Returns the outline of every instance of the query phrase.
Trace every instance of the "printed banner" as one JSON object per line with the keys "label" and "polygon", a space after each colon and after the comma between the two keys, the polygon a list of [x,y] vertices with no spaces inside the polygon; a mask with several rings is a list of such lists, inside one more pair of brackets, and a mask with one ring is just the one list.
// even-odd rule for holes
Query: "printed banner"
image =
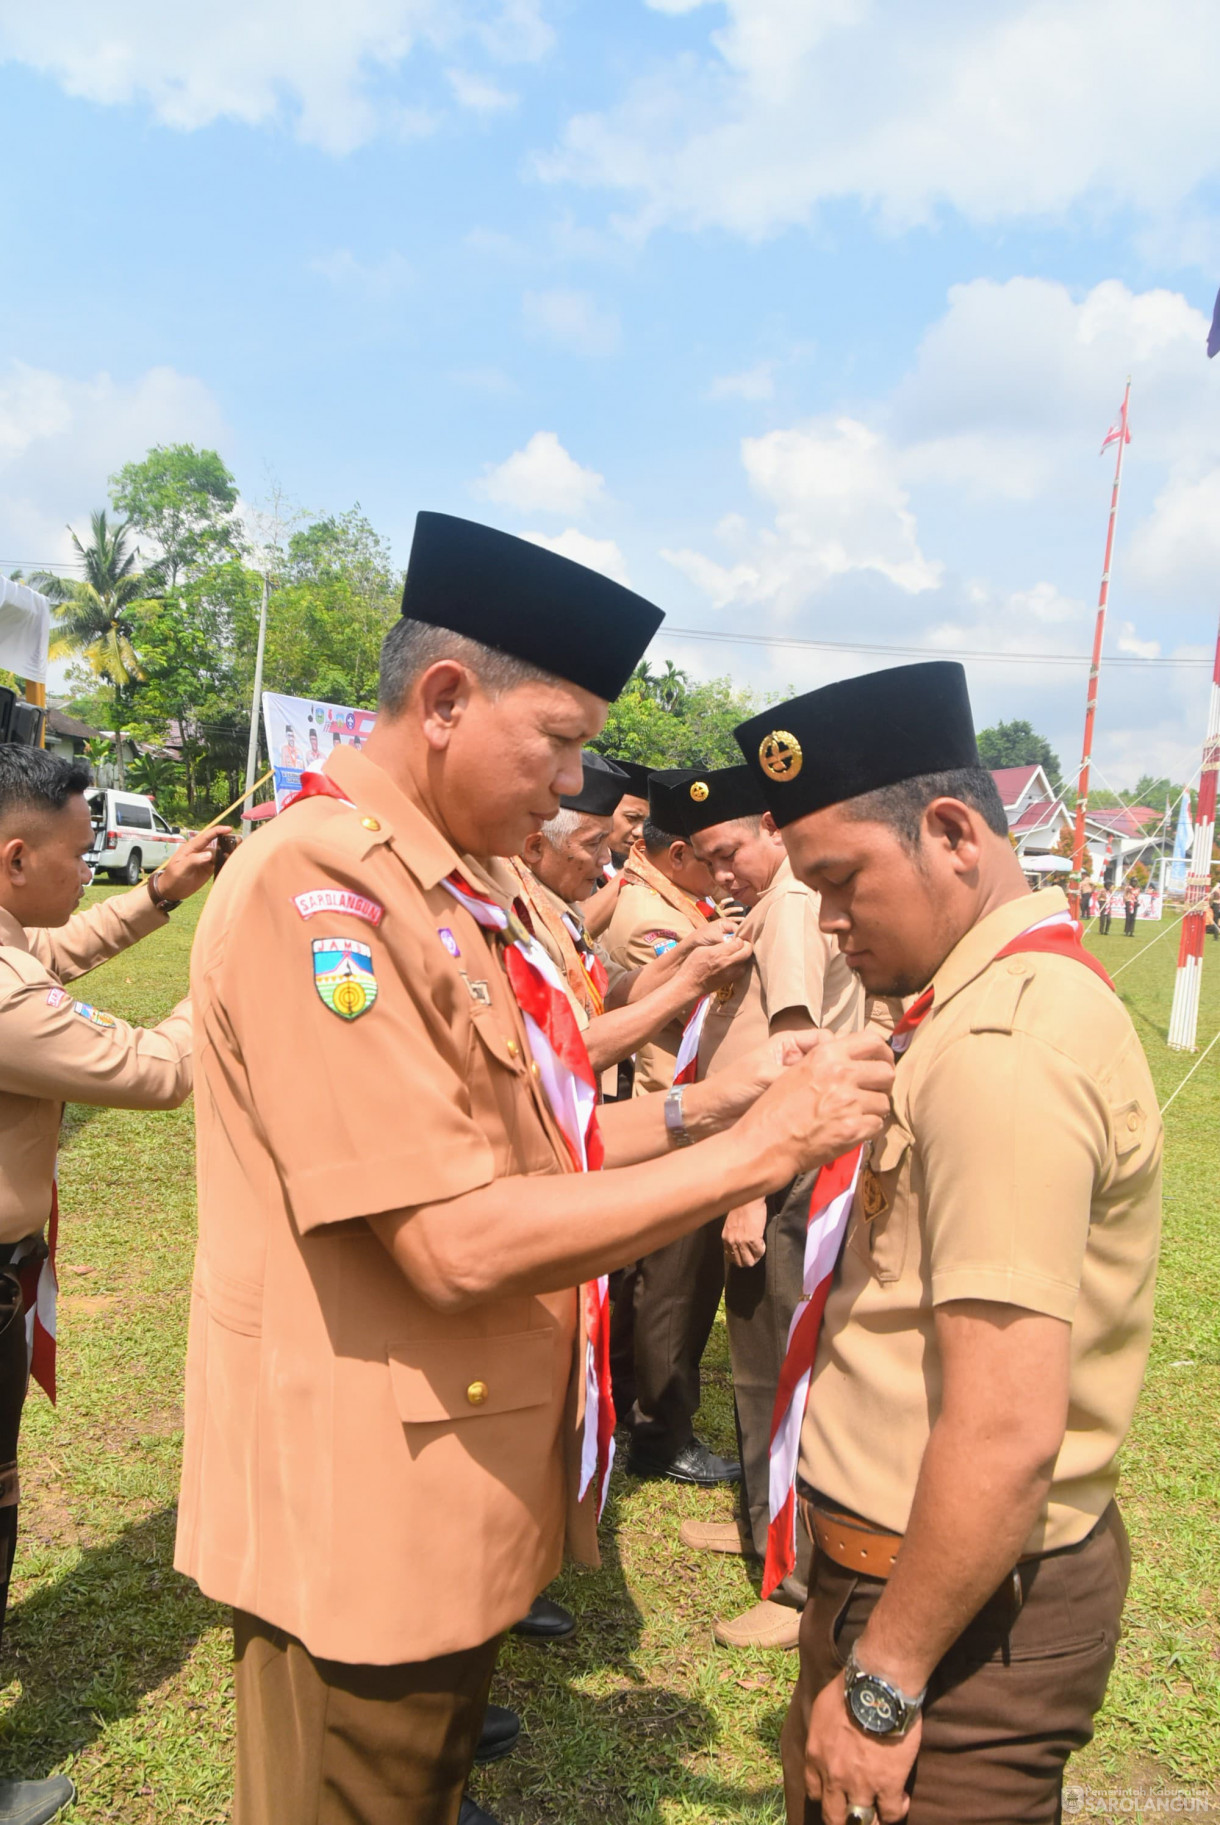
{"label": "printed banner", "polygon": [[266,740],[273,768],[277,812],[282,809],[287,798],[300,789],[302,771],[319,770],[336,745],[362,747],[375,723],[376,711],[301,699],[265,692],[262,699]]}

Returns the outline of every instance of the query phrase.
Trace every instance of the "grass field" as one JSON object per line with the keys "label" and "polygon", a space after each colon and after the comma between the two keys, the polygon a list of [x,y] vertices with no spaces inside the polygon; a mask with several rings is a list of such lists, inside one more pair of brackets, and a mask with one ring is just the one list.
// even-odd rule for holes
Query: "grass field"
{"label": "grass field", "polygon": [[[171,1570],[186,1314],[194,1225],[192,1123],[190,1108],[166,1116],[72,1110],[61,1160],[61,1395],[57,1411],[33,1391],[22,1435],[22,1529],[0,1695],[0,1774],[31,1776],[65,1767],[81,1789],[71,1820],[217,1825],[228,1817],[233,1720],[225,1615]],[[675,1537],[683,1516],[728,1517],[729,1497],[614,1477],[602,1571],[566,1573],[556,1591],[581,1617],[574,1641],[546,1651],[509,1642],[493,1696],[520,1709],[526,1727],[517,1753],[476,1780],[477,1796],[508,1825],[567,1825],[578,1820],[703,1825],[779,1822],[776,1741],[796,1661],[776,1651],[732,1656],[711,1645],[711,1621],[753,1600],[742,1563],[685,1556]],[[1136,1560],[1124,1642],[1094,1746],[1074,1764],[1072,1778],[1104,1790],[1220,1787],[1220,1629],[1217,1624],[1220,1472],[1220,1045],[1179,1095],[1167,1117],[1166,1229],[1151,1366],[1124,1467],[1122,1494]],[[1165,1045],[1177,939],[1171,935],[1131,962],[1159,928],[1140,925],[1137,940],[1090,941],[1117,978],[1144,1041],[1163,1102],[1192,1062]],[[184,990],[194,909],[185,907],[165,930],[90,977],[88,999],[141,1023],[160,1019]],[[734,1430],[723,1326],[710,1347],[700,1430],[716,1450],[731,1450]],[[1220,1027],[1220,945],[1208,944],[1200,1028],[1204,1044]]]}

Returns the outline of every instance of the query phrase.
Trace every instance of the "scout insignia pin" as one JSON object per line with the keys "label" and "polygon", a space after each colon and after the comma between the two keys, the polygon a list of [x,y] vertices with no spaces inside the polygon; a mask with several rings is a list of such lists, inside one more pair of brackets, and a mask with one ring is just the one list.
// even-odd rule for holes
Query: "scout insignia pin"
{"label": "scout insignia pin", "polygon": [[315,985],[321,999],[330,1010],[346,1020],[354,1020],[372,1007],[378,995],[378,984],[373,970],[371,949],[368,945],[343,937],[314,939],[312,946]]}
{"label": "scout insignia pin", "polygon": [[859,1182],[861,1206],[864,1217],[871,1222],[883,1213],[888,1207],[889,1202],[876,1171],[869,1164],[861,1173]]}
{"label": "scout insignia pin", "polygon": [[786,782],[793,780],[801,771],[803,764],[803,750],[797,737],[788,731],[774,730],[763,739],[759,751],[759,761],[763,770],[773,781]]}

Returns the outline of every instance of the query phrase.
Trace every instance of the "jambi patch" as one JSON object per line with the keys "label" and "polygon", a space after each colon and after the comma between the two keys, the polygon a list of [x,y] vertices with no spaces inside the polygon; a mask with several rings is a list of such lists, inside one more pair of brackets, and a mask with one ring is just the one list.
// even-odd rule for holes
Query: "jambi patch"
{"label": "jambi patch", "polygon": [[344,936],[315,939],[311,947],[316,991],[328,1009],[345,1020],[352,1021],[369,1011],[377,1000],[378,986],[374,971],[370,946]]}

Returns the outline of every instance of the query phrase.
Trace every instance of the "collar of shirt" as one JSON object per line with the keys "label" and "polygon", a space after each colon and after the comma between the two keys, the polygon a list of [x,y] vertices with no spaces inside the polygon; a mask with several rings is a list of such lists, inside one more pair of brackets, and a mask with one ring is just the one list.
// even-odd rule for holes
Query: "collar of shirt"
{"label": "collar of shirt", "polygon": [[361,813],[374,815],[383,825],[385,839],[399,852],[423,888],[430,891],[465,860],[413,800],[408,797],[384,769],[361,752],[346,746],[333,750],[322,771],[338,785]]}
{"label": "collar of shirt", "polygon": [[937,1010],[980,975],[996,957],[999,951],[1032,926],[1068,908],[1068,901],[1061,889],[1052,887],[1029,894],[1022,894],[996,909],[970,928],[942,963],[932,979],[934,992],[932,1007]]}
{"label": "collar of shirt", "polygon": [[12,914],[0,907],[0,946],[13,947],[28,951],[30,949],[28,937],[25,929]]}

